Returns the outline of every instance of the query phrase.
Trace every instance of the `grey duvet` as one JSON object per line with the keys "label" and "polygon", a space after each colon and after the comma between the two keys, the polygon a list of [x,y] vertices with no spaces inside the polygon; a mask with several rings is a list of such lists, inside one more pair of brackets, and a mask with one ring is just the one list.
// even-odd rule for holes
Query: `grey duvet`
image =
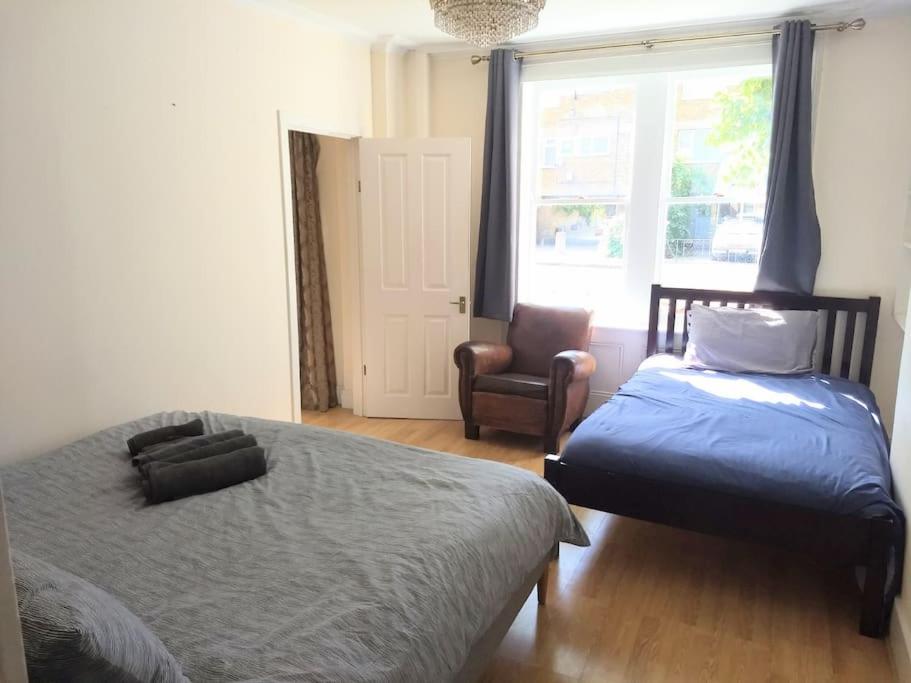
{"label": "grey duvet", "polygon": [[139,431],[189,420],[197,414],[179,412],[156,415],[97,433],[52,453],[1,468],[12,545],[86,579],[115,595],[157,634],[194,681],[449,681],[465,663],[471,648],[556,540],[587,545],[588,538],[563,499],[539,475],[501,464],[437,453],[345,433],[286,423],[208,413],[200,414],[208,432],[239,428],[255,435],[268,454],[268,475],[221,491],[154,506],[146,505],[127,454],[126,439]]}

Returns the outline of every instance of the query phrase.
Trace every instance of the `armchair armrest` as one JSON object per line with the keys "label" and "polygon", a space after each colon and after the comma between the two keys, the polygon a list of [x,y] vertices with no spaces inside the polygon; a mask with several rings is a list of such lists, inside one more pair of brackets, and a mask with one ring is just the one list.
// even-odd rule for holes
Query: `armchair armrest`
{"label": "armchair armrest", "polygon": [[454,352],[454,359],[455,363],[462,373],[466,373],[470,378],[480,374],[493,374],[506,371],[513,359],[513,353],[512,348],[506,345],[481,342],[469,342],[459,343]]}
{"label": "armchair armrest", "polygon": [[566,350],[555,355],[551,364],[551,383],[560,382],[570,383],[589,378],[594,372],[597,365],[595,357],[587,352],[575,350]]}

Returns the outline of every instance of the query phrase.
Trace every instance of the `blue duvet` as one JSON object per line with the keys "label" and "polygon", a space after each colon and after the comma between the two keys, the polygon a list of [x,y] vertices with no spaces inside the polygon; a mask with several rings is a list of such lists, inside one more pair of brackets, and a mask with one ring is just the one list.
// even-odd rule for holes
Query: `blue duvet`
{"label": "blue duvet", "polygon": [[862,384],[819,374],[783,376],[728,373],[691,369],[658,357],[648,360],[612,399],[587,418],[569,439],[563,455],[565,463],[717,490],[764,500],[788,503],[830,512],[864,516],[883,515],[902,521],[902,513],[893,499],[888,449],[874,395]]}

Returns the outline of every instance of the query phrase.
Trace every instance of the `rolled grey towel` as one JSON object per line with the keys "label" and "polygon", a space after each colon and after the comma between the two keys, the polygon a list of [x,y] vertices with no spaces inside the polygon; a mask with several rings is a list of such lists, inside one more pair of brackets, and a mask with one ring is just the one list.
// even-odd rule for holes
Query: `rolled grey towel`
{"label": "rolled grey towel", "polygon": [[183,437],[202,435],[204,431],[202,420],[198,418],[184,424],[167,426],[140,433],[135,435],[126,442],[132,456],[137,456],[144,448]]}
{"label": "rolled grey towel", "polygon": [[143,453],[133,458],[131,463],[135,466],[140,466],[156,460],[168,458],[178,454],[184,452],[241,436],[243,436],[243,431],[237,429],[198,437],[183,441],[172,446],[147,453]]}
{"label": "rolled grey towel", "polygon": [[213,491],[239,484],[265,474],[267,469],[263,447],[254,446],[197,460],[151,469],[144,483],[144,488],[148,502],[154,504]]}
{"label": "rolled grey towel", "polygon": [[202,447],[176,453],[169,456],[151,461],[139,466],[140,474],[146,477],[151,469],[175,465],[204,458],[258,445],[253,435],[245,435],[225,440]]}

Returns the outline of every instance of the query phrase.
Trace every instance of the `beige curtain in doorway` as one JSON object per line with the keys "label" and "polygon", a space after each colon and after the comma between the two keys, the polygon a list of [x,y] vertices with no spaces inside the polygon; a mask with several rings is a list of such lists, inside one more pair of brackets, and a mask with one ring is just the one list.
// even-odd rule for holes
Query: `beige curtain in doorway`
{"label": "beige curtain in doorway", "polygon": [[322,232],[317,175],[317,164],[319,156],[319,143],[317,137],[311,134],[292,131],[289,134],[295,234],[295,254],[297,281],[301,399],[303,409],[325,411],[337,405],[337,381],[323,237]]}

